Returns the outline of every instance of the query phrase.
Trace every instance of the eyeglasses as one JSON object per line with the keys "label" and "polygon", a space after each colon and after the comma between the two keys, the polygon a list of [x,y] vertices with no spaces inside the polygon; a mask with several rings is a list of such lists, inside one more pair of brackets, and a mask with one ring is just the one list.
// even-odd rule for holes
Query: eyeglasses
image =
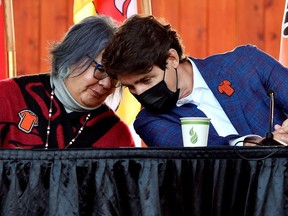
{"label": "eyeglasses", "polygon": [[[96,65],[94,67],[93,77],[99,81],[104,79],[108,77],[109,76],[106,72],[103,66],[99,63],[98,63],[94,60],[92,60],[92,64]],[[110,77],[111,82],[111,86],[114,88],[120,87],[120,82],[116,79]],[[89,55],[88,57],[91,59]]]}
{"label": "eyeglasses", "polygon": [[99,62],[98,64],[94,59],[93,61],[94,66],[95,64],[94,68],[93,77],[98,80],[100,80],[104,79],[108,77],[108,75],[105,71],[103,65],[102,66]]}

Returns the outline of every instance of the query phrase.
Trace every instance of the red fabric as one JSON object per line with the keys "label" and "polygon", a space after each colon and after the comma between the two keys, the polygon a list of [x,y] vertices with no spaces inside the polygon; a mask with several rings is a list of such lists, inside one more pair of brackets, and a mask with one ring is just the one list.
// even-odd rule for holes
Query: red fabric
{"label": "red fabric", "polygon": [[[104,0],[106,1],[100,0],[94,0],[95,5],[97,14],[99,14],[108,15],[112,17],[116,20],[121,22],[121,21],[125,20],[128,16],[128,10],[132,0],[119,1],[115,0]],[[137,12],[136,10],[135,13]]]}

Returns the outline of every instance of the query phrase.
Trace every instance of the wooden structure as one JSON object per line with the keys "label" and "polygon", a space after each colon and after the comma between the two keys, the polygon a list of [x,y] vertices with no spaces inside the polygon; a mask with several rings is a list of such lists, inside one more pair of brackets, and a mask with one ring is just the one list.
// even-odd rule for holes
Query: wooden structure
{"label": "wooden structure", "polygon": [[[215,53],[228,51],[239,45],[248,43],[256,45],[263,50],[278,59],[280,44],[280,38],[282,19],[284,10],[285,0],[216,0],[212,1],[206,0],[195,0],[191,1],[183,0],[151,0],[152,10],[152,14],[158,17],[163,17],[167,21],[171,23],[173,28],[177,30],[181,35],[185,48],[186,53],[194,57],[204,57]],[[73,23],[73,0],[22,0],[13,2],[14,11],[17,75],[30,74],[49,71],[49,61],[47,61],[49,44],[62,38],[64,34]]]}

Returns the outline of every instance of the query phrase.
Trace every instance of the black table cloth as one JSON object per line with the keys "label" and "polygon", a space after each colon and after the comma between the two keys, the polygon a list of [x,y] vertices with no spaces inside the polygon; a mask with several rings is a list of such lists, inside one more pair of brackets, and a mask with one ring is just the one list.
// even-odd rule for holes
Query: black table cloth
{"label": "black table cloth", "polygon": [[288,204],[287,195],[288,185],[287,166],[288,150],[283,147],[225,147],[213,148],[183,148],[165,149],[153,148],[58,150],[0,150],[0,215],[18,216],[51,215],[55,216],[86,215],[103,215],[162,216],[179,216],[184,215],[197,216],[254,215],[275,216],[288,215]]}

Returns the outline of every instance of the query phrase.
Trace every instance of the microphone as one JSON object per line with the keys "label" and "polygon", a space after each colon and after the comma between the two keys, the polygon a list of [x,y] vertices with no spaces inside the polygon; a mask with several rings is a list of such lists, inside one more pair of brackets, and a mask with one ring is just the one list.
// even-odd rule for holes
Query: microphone
{"label": "microphone", "polygon": [[268,97],[269,95],[270,101],[270,106],[269,127],[269,131],[267,132],[265,137],[260,143],[265,146],[282,145],[282,144],[272,138],[274,138],[273,132],[272,134],[274,119],[274,105],[275,107],[274,98],[275,92],[271,89],[270,88],[267,92]]}

